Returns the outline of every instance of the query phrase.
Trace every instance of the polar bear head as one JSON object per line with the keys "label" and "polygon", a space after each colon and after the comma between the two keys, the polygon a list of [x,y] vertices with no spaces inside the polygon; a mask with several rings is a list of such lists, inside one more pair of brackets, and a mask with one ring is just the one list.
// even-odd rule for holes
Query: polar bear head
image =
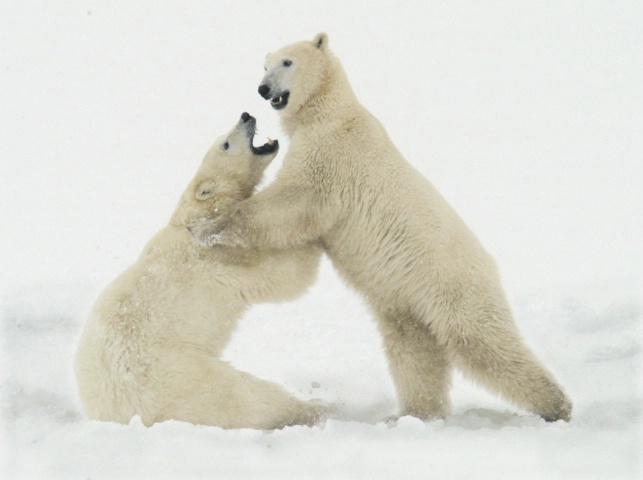
{"label": "polar bear head", "polygon": [[189,221],[230,206],[252,195],[256,187],[263,177],[264,171],[280,150],[276,139],[256,148],[253,144],[256,128],[256,119],[244,112],[235,126],[226,134],[219,137],[206,154],[195,176],[182,196],[171,220],[172,224],[185,226]]}
{"label": "polar bear head", "polygon": [[264,66],[265,73],[258,90],[259,94],[265,99],[270,101],[271,105],[274,109],[288,111],[295,113],[301,109],[306,103],[322,89],[328,78],[333,59],[328,50],[328,37],[326,33],[319,33],[310,41],[300,41],[284,47],[273,53],[267,54]]}

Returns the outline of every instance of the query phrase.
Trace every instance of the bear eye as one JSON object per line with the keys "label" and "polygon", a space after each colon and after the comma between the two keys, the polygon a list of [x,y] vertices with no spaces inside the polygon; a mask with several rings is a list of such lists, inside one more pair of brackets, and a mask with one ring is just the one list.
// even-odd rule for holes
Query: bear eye
{"label": "bear eye", "polygon": [[229,143],[227,140],[223,145],[223,149],[226,150],[230,149],[229,148]]}
{"label": "bear eye", "polygon": [[290,60],[284,60],[282,63],[284,67],[288,67],[292,65],[292,61]]}

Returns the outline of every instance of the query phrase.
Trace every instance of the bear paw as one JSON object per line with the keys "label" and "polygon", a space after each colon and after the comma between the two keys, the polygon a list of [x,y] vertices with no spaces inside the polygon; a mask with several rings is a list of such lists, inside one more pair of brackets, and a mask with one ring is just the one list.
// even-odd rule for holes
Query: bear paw
{"label": "bear paw", "polygon": [[233,245],[233,243],[226,241],[226,236],[223,231],[225,223],[221,217],[210,218],[204,217],[192,221],[188,223],[187,228],[191,234],[196,243],[203,246],[226,245],[226,244]]}

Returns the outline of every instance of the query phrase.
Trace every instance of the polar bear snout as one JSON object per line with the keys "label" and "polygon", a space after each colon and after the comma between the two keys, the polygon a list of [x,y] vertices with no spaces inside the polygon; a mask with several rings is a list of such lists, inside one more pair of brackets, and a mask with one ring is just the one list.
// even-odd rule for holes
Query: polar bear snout
{"label": "polar bear snout", "polygon": [[267,143],[257,147],[254,146],[253,142],[256,131],[256,118],[246,112],[243,112],[237,125],[236,129],[243,128],[248,139],[248,143],[251,150],[254,155],[266,156],[277,153],[279,148],[279,144],[278,140],[273,140],[269,138]]}
{"label": "polar bear snout", "polygon": [[280,110],[286,107],[288,103],[288,100],[290,95],[290,91],[286,90],[279,93],[273,93],[271,87],[267,84],[262,84],[258,89],[259,94],[265,99],[270,101],[271,106],[276,110]]}
{"label": "polar bear snout", "polygon": [[245,130],[247,136],[251,139],[254,135],[256,131],[256,120],[253,116],[246,112],[243,112],[239,120],[237,128],[241,128]]}
{"label": "polar bear snout", "polygon": [[261,84],[258,89],[258,93],[266,100],[270,98],[270,88],[268,85],[264,84]]}

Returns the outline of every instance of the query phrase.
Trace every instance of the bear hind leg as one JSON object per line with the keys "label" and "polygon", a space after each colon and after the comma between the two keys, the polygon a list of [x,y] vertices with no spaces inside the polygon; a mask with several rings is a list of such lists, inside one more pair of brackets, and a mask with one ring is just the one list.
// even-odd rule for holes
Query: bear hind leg
{"label": "bear hind leg", "polygon": [[447,417],[451,408],[449,394],[452,371],[446,348],[440,344],[427,325],[418,323],[409,315],[388,313],[379,317],[379,327],[382,335],[390,371],[396,388],[400,405],[400,414],[414,416],[423,420]]}
{"label": "bear hind leg", "polygon": [[189,367],[179,372],[171,372],[168,376],[173,384],[173,396],[168,399],[155,421],[173,419],[198,424],[211,425],[231,429],[235,428],[276,429],[294,425],[314,425],[325,419],[329,408],[321,402],[300,400],[278,385],[235,369],[228,363],[204,354],[194,352],[190,355],[194,360]]}
{"label": "bear hind leg", "polygon": [[540,363],[533,353],[524,343],[514,324],[509,313],[488,315],[481,321],[469,324],[454,334],[453,343],[456,353],[456,363],[464,374],[517,405],[539,415],[547,421],[565,420],[569,421],[571,417],[572,403],[550,373]]}

